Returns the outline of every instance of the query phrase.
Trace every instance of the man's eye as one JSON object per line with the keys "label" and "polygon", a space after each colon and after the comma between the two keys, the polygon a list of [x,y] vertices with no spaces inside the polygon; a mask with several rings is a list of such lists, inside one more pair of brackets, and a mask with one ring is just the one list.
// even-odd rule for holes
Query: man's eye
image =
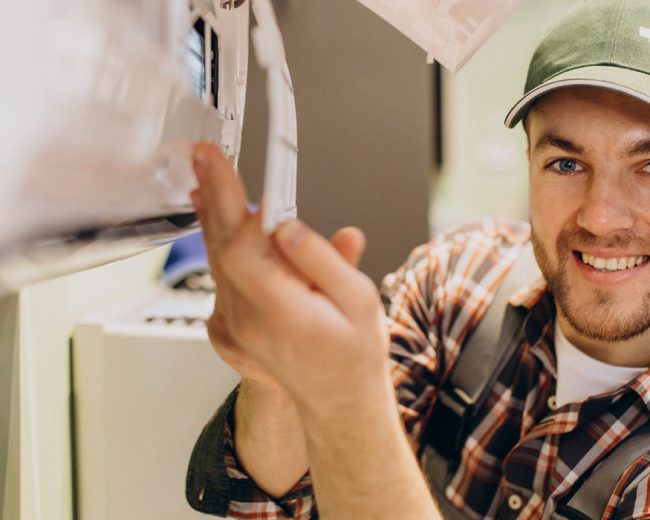
{"label": "man's eye", "polygon": [[550,168],[561,173],[565,173],[567,174],[579,172],[583,170],[582,166],[575,160],[571,159],[562,159],[555,161],[549,165]]}

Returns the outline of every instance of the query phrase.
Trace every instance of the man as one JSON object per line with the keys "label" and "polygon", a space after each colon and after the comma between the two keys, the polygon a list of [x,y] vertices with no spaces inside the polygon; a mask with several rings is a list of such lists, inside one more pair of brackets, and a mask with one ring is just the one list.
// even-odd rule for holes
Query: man
{"label": "man", "polygon": [[[509,306],[524,316],[524,326],[513,351],[500,369],[475,415],[443,499],[466,518],[549,518],[603,458],[650,420],[650,46],[643,28],[650,27],[650,1],[589,0],[571,13],[543,41],[532,60],[525,95],[507,117],[509,127],[523,120],[528,137],[531,226],[490,219],[455,231],[415,250],[403,266],[385,280],[383,290],[388,320],[383,319],[379,299],[370,281],[354,269],[364,245],[359,231],[344,228],[328,242],[297,221],[287,223],[270,239],[259,232],[260,215],[248,213],[245,194],[225,158],[209,145],[198,145],[194,153],[199,189],[192,194],[203,228],[220,295],[208,330],[218,353],[242,375],[242,383],[206,428],[196,446],[188,476],[188,500],[201,511],[240,518],[429,519],[442,517],[417,463],[428,429],[445,429],[432,409],[469,336],[484,316],[499,285],[530,237],[543,278],[532,279],[509,297]],[[650,518],[650,448],[627,465],[611,491],[603,518]]]}

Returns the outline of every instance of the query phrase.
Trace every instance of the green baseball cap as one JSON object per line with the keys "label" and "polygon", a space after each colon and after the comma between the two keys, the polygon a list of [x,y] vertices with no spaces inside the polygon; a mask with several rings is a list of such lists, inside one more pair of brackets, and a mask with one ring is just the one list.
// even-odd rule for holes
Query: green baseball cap
{"label": "green baseball cap", "polygon": [[505,126],[512,128],[523,119],[533,103],[542,96],[558,89],[575,86],[588,86],[604,88],[620,92],[650,103],[650,0],[582,0],[546,36],[535,51],[530,63],[524,96],[512,107],[505,120]]}

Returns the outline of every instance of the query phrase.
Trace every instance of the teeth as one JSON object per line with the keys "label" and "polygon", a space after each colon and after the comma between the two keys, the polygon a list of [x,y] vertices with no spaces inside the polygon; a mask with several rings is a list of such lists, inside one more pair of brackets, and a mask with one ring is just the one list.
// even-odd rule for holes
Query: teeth
{"label": "teeth", "polygon": [[628,269],[640,265],[648,259],[646,256],[630,257],[610,258],[608,259],[596,257],[582,252],[581,256],[583,263],[590,265],[596,269],[612,271]]}

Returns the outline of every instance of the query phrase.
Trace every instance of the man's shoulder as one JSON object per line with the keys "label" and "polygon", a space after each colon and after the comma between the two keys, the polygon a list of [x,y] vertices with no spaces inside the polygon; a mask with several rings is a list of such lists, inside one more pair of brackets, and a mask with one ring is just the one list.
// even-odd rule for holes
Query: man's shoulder
{"label": "man's shoulder", "polygon": [[530,239],[531,232],[529,223],[518,220],[509,219],[502,217],[486,217],[481,219],[448,228],[440,233],[429,244],[434,247],[439,244],[460,245],[467,247],[483,247],[487,246],[506,247],[519,247]]}
{"label": "man's shoulder", "polygon": [[431,268],[447,267],[446,271],[449,275],[458,268],[463,268],[466,262],[476,265],[479,259],[485,260],[484,267],[499,265],[502,259],[511,258],[525,244],[530,240],[531,231],[528,222],[508,219],[501,217],[486,217],[481,219],[448,228],[436,234],[433,239],[415,249],[407,262],[407,266],[423,268],[425,263]]}
{"label": "man's shoulder", "polygon": [[456,298],[466,299],[473,291],[477,294],[493,290],[492,287],[510,267],[519,255],[522,248],[530,239],[530,226],[527,222],[498,218],[485,218],[450,228],[438,234],[431,241],[416,248],[398,271],[387,276],[384,280],[385,289],[400,287],[403,283],[421,285],[421,289],[429,291],[443,290],[447,292],[459,292]]}

